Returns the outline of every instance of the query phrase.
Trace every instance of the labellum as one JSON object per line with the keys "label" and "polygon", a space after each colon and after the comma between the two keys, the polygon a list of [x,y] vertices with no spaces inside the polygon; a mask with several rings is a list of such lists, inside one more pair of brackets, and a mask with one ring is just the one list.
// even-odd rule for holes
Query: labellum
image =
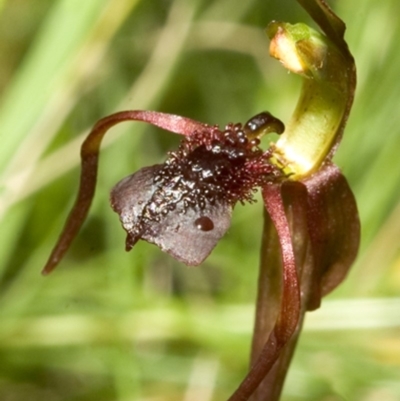
{"label": "labellum", "polygon": [[279,173],[268,161],[269,153],[263,153],[259,146],[259,137],[274,120],[276,130],[282,132],[284,127],[268,113],[261,113],[253,118],[243,127],[239,124],[226,126],[224,132],[216,128],[194,133],[184,139],[177,152],[171,152],[165,163],[144,168],[119,182],[111,191],[111,206],[118,213],[123,227],[127,231],[126,250],[130,250],[140,238],[158,246],[163,250],[187,265],[194,266],[201,264],[229,228],[233,208],[238,200],[252,202],[254,191]]}
{"label": "labellum", "polygon": [[48,274],[57,266],[76,236],[88,213],[95,191],[101,141],[111,127],[125,121],[142,121],[185,136],[178,150],[170,153],[168,159],[162,164],[146,167],[120,181],[111,191],[111,206],[118,213],[123,227],[127,231],[126,250],[130,250],[140,238],[158,246],[164,251],[188,265],[195,266],[202,263],[229,228],[232,211],[237,202],[254,202],[253,195],[256,189],[271,181],[279,180],[281,170],[269,162],[271,151],[263,152],[259,147],[259,137],[272,132],[280,134],[284,131],[284,124],[267,112],[256,115],[245,124],[228,124],[224,130],[180,116],[150,111],[135,110],[119,112],[99,120],[83,143],[81,150],[82,165],[80,185],[77,198],[58,240],[43,270],[43,274]]}

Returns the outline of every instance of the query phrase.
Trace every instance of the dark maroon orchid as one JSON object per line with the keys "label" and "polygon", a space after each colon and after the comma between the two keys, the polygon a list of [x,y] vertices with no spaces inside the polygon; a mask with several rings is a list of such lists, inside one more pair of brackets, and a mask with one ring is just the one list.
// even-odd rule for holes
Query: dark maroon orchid
{"label": "dark maroon orchid", "polygon": [[[298,0],[321,27],[325,36],[302,24],[273,23],[267,28],[271,39],[271,54],[279,59],[289,70],[304,76],[302,94],[292,119],[285,130],[282,122],[266,112],[257,115],[244,124],[228,124],[223,129],[179,116],[150,111],[126,111],[114,114],[99,121],[84,142],[81,149],[82,165],[80,186],[77,199],[60,237],[43,271],[46,275],[54,269],[68,249],[86,217],[95,191],[100,145],[105,134],[112,126],[128,120],[145,122],[184,136],[179,149],[170,153],[165,163],[144,168],[120,181],[111,191],[111,204],[127,234],[126,249],[130,250],[140,238],[152,243],[187,265],[200,265],[229,228],[232,211],[237,202],[253,202],[254,192],[260,187],[266,208],[263,238],[256,322],[250,372],[229,400],[246,400],[254,393],[254,400],[278,400],[285,375],[306,311],[318,308],[322,297],[335,288],[344,278],[357,253],[360,230],[356,203],[345,178],[331,160],[343,132],[353,99],[355,84],[354,61],[343,38],[345,27],[342,21],[331,11],[323,0]],[[260,147],[260,137],[271,132],[282,134],[277,142],[264,152]]]}

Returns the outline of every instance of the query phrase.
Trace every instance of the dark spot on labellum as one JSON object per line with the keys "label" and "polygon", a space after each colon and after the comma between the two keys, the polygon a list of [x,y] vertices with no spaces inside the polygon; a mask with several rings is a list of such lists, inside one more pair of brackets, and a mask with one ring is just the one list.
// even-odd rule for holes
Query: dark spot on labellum
{"label": "dark spot on labellum", "polygon": [[208,217],[206,216],[202,216],[197,219],[196,219],[194,223],[197,228],[202,231],[209,231],[213,230],[214,226],[214,224],[212,220]]}

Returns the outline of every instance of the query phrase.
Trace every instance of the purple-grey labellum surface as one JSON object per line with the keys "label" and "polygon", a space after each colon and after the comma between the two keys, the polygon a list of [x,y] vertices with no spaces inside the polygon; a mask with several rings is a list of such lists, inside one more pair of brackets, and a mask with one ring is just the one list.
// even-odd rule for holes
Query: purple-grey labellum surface
{"label": "purple-grey labellum surface", "polygon": [[185,205],[182,199],[182,192],[180,188],[175,189],[174,180],[171,180],[168,184],[155,182],[154,178],[163,166],[160,165],[145,167],[134,174],[121,180],[111,191],[111,204],[114,211],[118,213],[123,227],[128,234],[126,247],[128,251],[140,238],[156,245],[161,249],[185,264],[192,266],[196,266],[202,263],[228,229],[230,225],[232,210],[232,206],[226,202],[215,202],[211,205],[208,201],[201,207],[197,205]]}

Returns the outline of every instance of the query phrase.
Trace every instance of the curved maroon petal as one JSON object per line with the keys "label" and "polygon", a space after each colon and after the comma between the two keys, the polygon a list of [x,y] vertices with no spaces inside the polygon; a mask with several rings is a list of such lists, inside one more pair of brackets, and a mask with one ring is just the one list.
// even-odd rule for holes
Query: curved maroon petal
{"label": "curved maroon petal", "polygon": [[275,363],[278,359],[284,347],[295,333],[297,325],[299,321],[301,309],[300,298],[300,289],[293,245],[289,224],[282,195],[282,185],[280,183],[267,185],[263,188],[262,193],[266,208],[276,229],[279,238],[282,263],[282,298],[280,310],[276,323],[257,359],[250,371],[241,384],[228,401],[237,401],[247,400],[271,370]]}
{"label": "curved maroon petal", "polygon": [[282,195],[292,231],[292,237],[300,281],[300,285],[303,296],[302,302],[306,310],[313,310],[318,308],[322,297],[331,291],[342,282],[355,259],[359,247],[360,235],[360,225],[357,208],[354,196],[345,178],[334,164],[326,164],[323,168],[305,180],[297,182],[289,181],[282,182]]}
{"label": "curved maroon petal", "polygon": [[151,111],[138,111],[124,111],[113,114],[98,121],[93,128],[84,142],[81,148],[81,173],[79,191],[74,205],[68,217],[62,232],[42,272],[45,275],[50,273],[58,264],[68,249],[83,223],[89,210],[95,191],[97,176],[99,153],[102,140],[107,131],[116,124],[127,121],[136,121],[149,123],[174,133],[188,136],[196,131],[210,129],[210,126],[187,118],[175,115]]}
{"label": "curved maroon petal", "polygon": [[360,223],[355,199],[346,179],[341,173],[337,166],[329,164],[303,182],[307,189],[308,195],[308,225],[314,260],[314,265],[318,272],[320,282],[321,296],[326,295],[342,282],[355,259],[358,251],[360,239]]}
{"label": "curved maroon petal", "polygon": [[300,290],[293,243],[288,219],[285,210],[281,184],[266,185],[263,189],[262,194],[266,208],[277,231],[280,243],[282,258],[282,304],[276,327],[278,338],[285,343],[289,340],[296,327],[299,316],[300,308]]}

